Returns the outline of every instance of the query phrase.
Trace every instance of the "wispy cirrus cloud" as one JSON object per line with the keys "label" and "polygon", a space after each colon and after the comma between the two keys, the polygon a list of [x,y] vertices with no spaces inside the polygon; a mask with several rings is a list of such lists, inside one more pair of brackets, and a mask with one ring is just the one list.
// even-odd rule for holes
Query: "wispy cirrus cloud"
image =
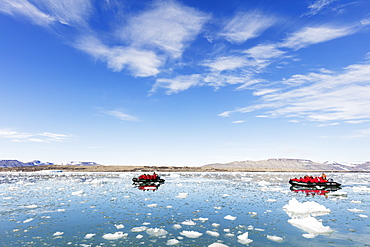
{"label": "wispy cirrus cloud", "polygon": [[225,38],[228,42],[232,43],[239,44],[243,43],[250,39],[257,37],[264,31],[268,28],[276,23],[276,18],[264,14],[257,11],[252,11],[248,12],[240,12],[236,14],[233,18],[227,21],[223,29],[218,35]]}
{"label": "wispy cirrus cloud", "polygon": [[[342,121],[354,123],[359,123],[370,120],[370,99],[368,96],[370,92],[370,64],[354,64],[345,68],[340,72],[335,72],[324,70],[315,73],[311,73],[304,75],[295,75],[285,81],[290,82],[285,89],[277,91],[264,91],[261,95],[260,99],[262,103],[221,113],[220,116],[224,117],[236,113],[247,113],[255,111],[262,111],[265,117],[285,117],[302,118],[311,121]],[[283,81],[280,85],[284,85]]]}
{"label": "wispy cirrus cloud", "polygon": [[131,115],[130,115],[126,113],[122,110],[101,110],[100,112],[106,115],[114,117],[120,120],[127,121],[138,121],[139,119],[138,117]]}
{"label": "wispy cirrus cloud", "polygon": [[0,137],[3,138],[10,139],[14,142],[40,142],[44,143],[59,142],[66,141],[73,137],[71,136],[73,135],[65,134],[60,134],[47,132],[39,133],[31,133],[21,132],[10,129],[0,129]]}
{"label": "wispy cirrus cloud", "polygon": [[19,18],[23,18],[32,23],[41,26],[51,28],[52,25],[60,24],[74,26],[85,26],[92,12],[92,5],[90,0],[68,0],[64,1],[42,0],[37,1],[19,0],[0,0],[0,12]]}
{"label": "wispy cirrus cloud", "polygon": [[316,44],[342,37],[352,34],[359,29],[355,26],[351,27],[347,26],[341,26],[343,27],[337,26],[338,27],[332,26],[318,26],[316,27],[306,27],[292,34],[286,38],[284,42],[279,45],[282,47],[287,47],[296,50],[306,47],[310,45]]}
{"label": "wispy cirrus cloud", "polygon": [[329,5],[338,0],[316,0],[308,6],[309,11],[306,13],[304,14],[310,16],[315,15],[322,11],[324,9]]}

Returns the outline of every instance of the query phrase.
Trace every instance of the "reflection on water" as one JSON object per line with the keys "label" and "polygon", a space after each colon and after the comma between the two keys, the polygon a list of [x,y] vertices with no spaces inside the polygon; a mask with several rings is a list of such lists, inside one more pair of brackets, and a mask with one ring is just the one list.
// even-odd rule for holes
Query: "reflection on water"
{"label": "reflection on water", "polygon": [[[370,212],[370,173],[336,173],[328,175],[342,184],[342,189],[335,191],[326,189],[309,191],[305,188],[290,188],[289,178],[303,175],[298,173],[166,173],[160,175],[166,179],[165,183],[132,184],[132,177],[140,175],[135,173],[65,173],[51,174],[29,173],[0,173],[0,237],[2,246],[169,246],[208,246],[214,243],[222,243],[227,246],[345,246],[349,245],[364,246],[370,242],[370,224],[368,216]],[[155,191],[155,193],[143,193],[143,191]]]}
{"label": "reflection on water", "polygon": [[154,191],[158,190],[158,188],[165,182],[153,182],[150,181],[146,182],[134,182],[133,185],[135,187],[139,189],[139,190],[146,191]]}

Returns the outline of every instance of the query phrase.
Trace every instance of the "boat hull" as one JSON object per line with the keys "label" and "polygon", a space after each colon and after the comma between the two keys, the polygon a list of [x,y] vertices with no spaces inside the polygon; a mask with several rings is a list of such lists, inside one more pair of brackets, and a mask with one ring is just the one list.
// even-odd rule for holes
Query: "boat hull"
{"label": "boat hull", "polygon": [[166,180],[162,179],[144,179],[134,178],[131,180],[135,183],[157,183],[155,182],[160,183],[162,183]]}
{"label": "boat hull", "polygon": [[291,180],[289,182],[292,186],[309,187],[338,187],[342,185],[336,182],[317,183],[303,182],[295,181]]}

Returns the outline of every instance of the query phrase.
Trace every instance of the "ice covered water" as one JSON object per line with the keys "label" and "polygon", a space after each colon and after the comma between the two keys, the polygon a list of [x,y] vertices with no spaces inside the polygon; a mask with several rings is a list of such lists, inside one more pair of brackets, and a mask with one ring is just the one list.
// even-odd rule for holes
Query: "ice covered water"
{"label": "ice covered water", "polygon": [[131,179],[139,174],[131,173],[60,173],[56,174],[26,173],[0,173],[0,237],[2,246],[241,246],[366,246],[370,241],[370,173],[326,174],[343,185],[341,190],[329,192],[301,190],[292,191],[288,182],[289,178],[307,175],[298,173],[165,173],[159,174],[167,180],[157,188],[144,190],[132,185]]}

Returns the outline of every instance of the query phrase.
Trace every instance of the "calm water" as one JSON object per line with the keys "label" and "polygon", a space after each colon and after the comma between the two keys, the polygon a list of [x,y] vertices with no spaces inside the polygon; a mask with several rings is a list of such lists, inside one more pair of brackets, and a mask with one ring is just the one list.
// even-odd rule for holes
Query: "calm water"
{"label": "calm water", "polygon": [[[326,174],[343,185],[341,190],[324,194],[316,191],[292,191],[287,181],[292,177],[306,175],[298,173],[168,173],[159,174],[167,181],[158,187],[133,187],[131,179],[139,173],[56,173],[52,174],[28,173],[0,173],[0,236],[1,246],[192,246],[207,246],[216,242],[231,246],[247,246],[246,242],[237,238],[248,231],[249,246],[370,246],[370,173]],[[330,231],[302,229],[289,222],[293,217],[282,208],[294,198],[300,203],[315,202],[331,211],[323,215],[301,215],[300,218],[310,217],[323,228]]]}

